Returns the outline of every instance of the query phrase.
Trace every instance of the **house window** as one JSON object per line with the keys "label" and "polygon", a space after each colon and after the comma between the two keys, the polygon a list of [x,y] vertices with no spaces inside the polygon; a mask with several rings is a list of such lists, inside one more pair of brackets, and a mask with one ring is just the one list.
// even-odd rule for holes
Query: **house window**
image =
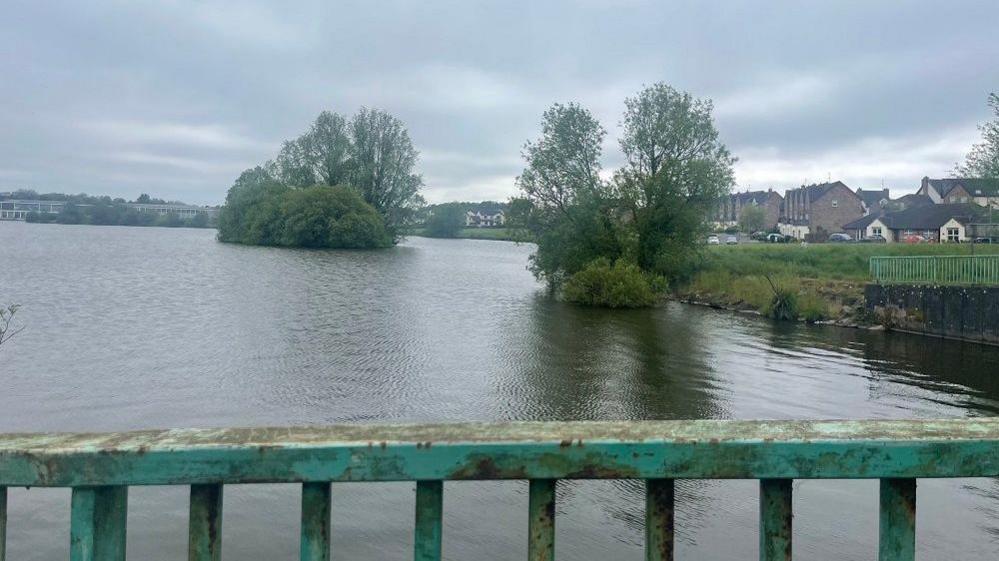
{"label": "house window", "polygon": [[876,227],[872,227],[871,231],[873,236],[882,236],[882,228],[879,226],[874,226]]}
{"label": "house window", "polygon": [[959,228],[947,228],[947,242],[956,242],[960,241]]}

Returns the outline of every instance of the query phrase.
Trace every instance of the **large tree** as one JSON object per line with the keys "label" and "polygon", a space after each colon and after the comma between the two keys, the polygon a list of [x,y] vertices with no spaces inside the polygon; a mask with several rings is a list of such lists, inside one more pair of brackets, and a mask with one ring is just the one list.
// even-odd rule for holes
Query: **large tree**
{"label": "large tree", "polygon": [[982,142],[974,145],[966,157],[965,162],[957,166],[955,171],[958,176],[969,177],[999,179],[999,94],[993,93],[989,95],[988,103],[994,114],[994,119],[979,126],[982,136]]}
{"label": "large tree", "polygon": [[350,165],[349,159],[351,142],[349,136],[347,120],[339,114],[324,110],[317,118],[307,135],[307,150],[314,167],[315,173],[319,183],[331,186],[345,183],[348,176]]}
{"label": "large tree", "polygon": [[625,100],[626,109],[622,123],[623,133],[620,144],[628,162],[616,175],[617,186],[631,208],[638,236],[637,260],[641,268],[674,278],[687,273],[699,239],[706,226],[706,219],[720,198],[729,192],[734,181],[733,166],[735,159],[720,141],[711,114],[713,106],[710,100],[701,100],[661,83],[644,88],[637,96]]}
{"label": "large tree", "polygon": [[413,171],[419,155],[412,143],[405,127],[400,120],[384,112],[374,109],[362,108],[350,122],[351,147],[351,162],[350,184],[359,190],[366,201],[377,209],[383,216],[388,227],[393,230],[402,224],[423,202],[419,194],[423,179]]}
{"label": "large tree", "polygon": [[517,183],[524,195],[536,208],[550,210],[565,215],[581,197],[602,191],[605,185],[600,176],[602,144],[606,131],[588,110],[575,103],[561,104],[556,103],[543,114],[541,136],[537,141],[527,141],[521,154],[528,165],[517,179]]}
{"label": "large tree", "polygon": [[526,161],[526,167],[516,181],[524,196],[515,204],[514,223],[531,229],[538,246],[536,253],[532,256],[531,267],[536,276],[547,281],[552,289],[558,288],[566,278],[582,269],[593,260],[602,257],[616,259],[623,252],[615,209],[615,203],[608,184],[600,176],[600,160],[605,130],[589,111],[574,103],[554,105],[542,115],[541,135],[538,140],[526,143],[522,154]]}

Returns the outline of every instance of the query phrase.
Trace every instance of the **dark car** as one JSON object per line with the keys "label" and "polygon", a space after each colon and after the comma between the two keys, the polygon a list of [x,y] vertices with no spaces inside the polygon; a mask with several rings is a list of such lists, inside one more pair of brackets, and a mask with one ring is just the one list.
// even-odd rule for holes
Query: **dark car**
{"label": "dark car", "polygon": [[861,241],[865,243],[885,243],[887,242],[886,238],[880,235],[873,235],[862,239]]}
{"label": "dark car", "polygon": [[852,238],[848,234],[842,233],[833,233],[828,237],[828,242],[833,243],[844,243],[851,242]]}
{"label": "dark car", "polygon": [[988,244],[999,243],[999,238],[981,237],[973,239],[973,243],[980,244]]}

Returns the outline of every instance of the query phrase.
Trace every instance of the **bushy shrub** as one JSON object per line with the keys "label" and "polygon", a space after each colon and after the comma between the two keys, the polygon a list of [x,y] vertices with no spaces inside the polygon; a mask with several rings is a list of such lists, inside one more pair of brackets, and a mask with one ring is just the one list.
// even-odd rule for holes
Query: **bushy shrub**
{"label": "bushy shrub", "polygon": [[386,229],[382,216],[353,189],[345,186],[315,186],[304,188],[291,188],[276,182],[263,174],[253,176],[247,171],[230,191],[219,217],[219,241],[257,245],[317,248],[374,248],[391,246],[392,240]]}
{"label": "bushy shrub", "polygon": [[620,260],[613,264],[605,257],[590,262],[586,267],[569,277],[563,286],[562,295],[565,301],[592,306],[615,308],[633,308],[652,306],[656,301],[656,292],[653,285],[661,289],[665,288],[663,279],[652,279],[635,264]]}

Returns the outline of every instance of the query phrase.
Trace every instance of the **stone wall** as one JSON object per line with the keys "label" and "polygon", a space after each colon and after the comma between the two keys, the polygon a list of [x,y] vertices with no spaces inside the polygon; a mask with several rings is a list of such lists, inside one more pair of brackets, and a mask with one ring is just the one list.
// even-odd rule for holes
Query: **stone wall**
{"label": "stone wall", "polygon": [[963,340],[999,344],[999,287],[939,286],[917,285],[888,285],[868,284],[865,289],[866,309],[894,329]]}

